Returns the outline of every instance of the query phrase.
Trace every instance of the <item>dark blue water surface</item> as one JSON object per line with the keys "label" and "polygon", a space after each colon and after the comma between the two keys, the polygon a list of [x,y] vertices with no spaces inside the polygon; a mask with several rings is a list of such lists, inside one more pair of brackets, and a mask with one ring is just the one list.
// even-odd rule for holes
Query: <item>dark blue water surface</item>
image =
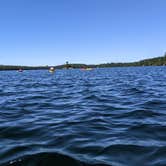
{"label": "dark blue water surface", "polygon": [[90,71],[82,71],[78,69],[64,70],[58,70],[52,74],[46,70],[34,71],[25,71],[21,73],[14,71],[4,71],[0,72],[0,165],[21,166],[33,166],[62,165],[81,166],[98,165],[127,166],[140,166],[144,165],[155,166],[166,165],[166,67],[140,67],[97,69]]}

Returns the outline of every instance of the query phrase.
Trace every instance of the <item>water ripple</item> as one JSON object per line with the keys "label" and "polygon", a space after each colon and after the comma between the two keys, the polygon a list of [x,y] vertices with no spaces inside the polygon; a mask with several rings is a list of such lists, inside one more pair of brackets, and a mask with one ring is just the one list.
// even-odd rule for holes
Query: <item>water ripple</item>
{"label": "water ripple", "polygon": [[165,165],[166,161],[166,121],[165,123],[166,115],[165,111],[166,109],[166,82],[166,67],[130,67],[126,68],[95,69],[91,71],[71,70],[57,70],[55,74],[51,74],[47,71],[25,71],[21,73],[13,71],[2,71],[0,77],[0,140],[0,165],[13,166],[42,166],[51,165],[102,166],[110,165],[115,166],[145,165],[150,166]]}

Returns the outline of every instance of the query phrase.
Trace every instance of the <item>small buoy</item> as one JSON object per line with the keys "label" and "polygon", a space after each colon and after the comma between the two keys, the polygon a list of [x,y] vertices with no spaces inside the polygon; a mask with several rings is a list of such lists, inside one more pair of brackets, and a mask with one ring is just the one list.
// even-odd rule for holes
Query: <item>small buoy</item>
{"label": "small buoy", "polygon": [[51,73],[55,72],[54,66],[53,68],[52,66],[49,70],[50,74]]}
{"label": "small buoy", "polygon": [[23,72],[23,70],[21,68],[17,71],[19,72]]}

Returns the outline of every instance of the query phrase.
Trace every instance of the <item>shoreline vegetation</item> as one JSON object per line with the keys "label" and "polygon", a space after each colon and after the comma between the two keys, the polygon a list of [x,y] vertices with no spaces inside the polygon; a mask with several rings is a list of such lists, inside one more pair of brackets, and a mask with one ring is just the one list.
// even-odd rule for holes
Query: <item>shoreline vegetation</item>
{"label": "shoreline vegetation", "polygon": [[54,67],[56,69],[62,69],[66,68],[67,69],[71,68],[75,69],[84,68],[98,68],[115,67],[126,67],[143,66],[165,66],[166,64],[166,52],[165,55],[160,57],[158,57],[147,59],[141,60],[136,62],[122,63],[112,63],[94,64],[90,65],[84,64],[69,64],[67,61],[66,64],[54,66],[25,66],[7,65],[0,65],[0,70],[20,70],[18,69],[27,70],[36,70],[47,69],[47,71],[50,67]]}

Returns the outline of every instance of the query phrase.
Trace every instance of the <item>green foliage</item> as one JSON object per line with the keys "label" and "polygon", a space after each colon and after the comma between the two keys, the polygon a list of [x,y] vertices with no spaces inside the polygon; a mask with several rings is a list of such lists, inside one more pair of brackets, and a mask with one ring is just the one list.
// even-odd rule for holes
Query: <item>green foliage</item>
{"label": "green foliage", "polygon": [[0,70],[20,70],[18,69],[26,70],[36,70],[45,69],[49,69],[49,67],[47,66],[39,66],[35,67],[25,66],[19,66],[5,65],[0,65]]}
{"label": "green foliage", "polygon": [[[67,69],[74,68],[72,69],[79,68],[97,68],[114,67],[120,67],[137,66],[161,66],[166,65],[166,53],[163,55],[165,56],[148,59],[145,59],[137,62],[125,63],[107,63],[95,65],[78,64],[69,64],[67,61],[66,64],[55,66],[53,67],[56,69]],[[4,65],[0,65],[0,70],[20,70],[18,69],[27,70],[34,70],[47,69],[47,70],[51,67],[49,66],[39,66],[35,67],[25,66],[16,66]]]}

